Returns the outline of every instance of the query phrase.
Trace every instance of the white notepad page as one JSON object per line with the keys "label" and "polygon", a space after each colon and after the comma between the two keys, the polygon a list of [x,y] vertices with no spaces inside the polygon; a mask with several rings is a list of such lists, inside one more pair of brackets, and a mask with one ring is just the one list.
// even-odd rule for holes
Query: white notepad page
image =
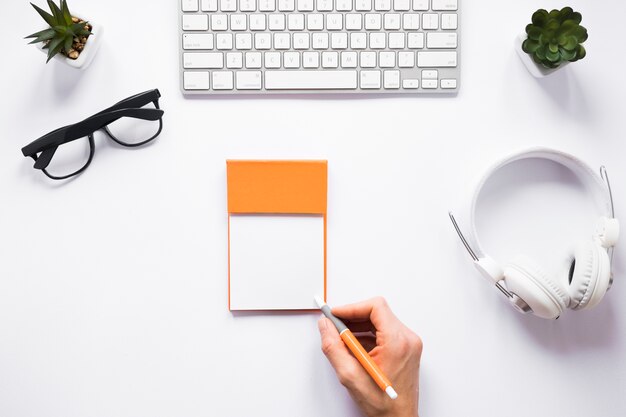
{"label": "white notepad page", "polygon": [[272,310],[315,309],[314,295],[324,296],[324,217],[320,215],[260,215],[256,214],[236,215],[230,214],[230,310]]}

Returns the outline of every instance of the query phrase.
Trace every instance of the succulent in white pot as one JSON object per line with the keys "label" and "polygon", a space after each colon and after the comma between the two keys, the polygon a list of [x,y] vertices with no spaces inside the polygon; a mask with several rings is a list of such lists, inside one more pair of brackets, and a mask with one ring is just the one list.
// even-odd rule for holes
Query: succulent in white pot
{"label": "succulent in white pot", "polygon": [[525,33],[516,38],[516,50],[529,71],[536,77],[544,77],[572,62],[578,61],[586,56],[586,51],[582,43],[586,41],[588,37],[587,29],[581,25],[582,15],[568,6],[562,9],[549,11],[542,9],[538,10],[533,14],[531,23],[526,26]]}
{"label": "succulent in white pot", "polygon": [[31,4],[48,25],[47,28],[26,37],[28,39],[33,39],[30,44],[38,44],[39,49],[47,55],[47,63],[53,58],[75,68],[87,68],[92,61],[100,45],[103,32],[102,26],[91,23],[82,16],[72,14],[69,10],[66,0],[61,0],[59,6],[51,0],[47,0],[51,13],[47,12],[36,5]]}

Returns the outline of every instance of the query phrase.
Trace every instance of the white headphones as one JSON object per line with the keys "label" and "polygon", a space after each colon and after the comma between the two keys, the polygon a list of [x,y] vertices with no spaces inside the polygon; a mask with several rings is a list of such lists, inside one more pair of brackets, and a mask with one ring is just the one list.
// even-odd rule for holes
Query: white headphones
{"label": "white headphones", "polygon": [[[608,176],[604,167],[600,167],[600,175],[596,174],[588,165],[573,156],[559,151],[543,148],[535,148],[508,156],[489,169],[479,182],[473,196],[471,208],[471,226],[470,243],[462,233],[452,213],[450,218],[463,244],[472,257],[475,267],[501,291],[518,311],[525,313],[532,313],[540,318],[553,319],[558,318],[565,308],[580,310],[594,307],[598,304],[612,284],[611,262],[613,248],[617,242],[619,234],[619,222],[614,217],[613,199]],[[503,167],[516,161],[537,158],[553,161],[571,170],[587,185],[601,205],[602,211],[592,238],[578,243],[569,255],[570,268],[560,276],[555,278],[549,276],[531,259],[525,256],[518,256],[503,267],[483,251],[477,237],[475,219],[477,199],[484,185],[490,177]]]}

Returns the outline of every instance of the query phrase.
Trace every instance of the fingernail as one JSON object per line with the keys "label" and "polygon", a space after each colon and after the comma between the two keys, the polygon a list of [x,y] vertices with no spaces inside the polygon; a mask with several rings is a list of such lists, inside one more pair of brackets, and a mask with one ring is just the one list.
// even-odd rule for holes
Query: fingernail
{"label": "fingernail", "polygon": [[327,323],[324,316],[321,316],[319,320],[318,321],[318,326],[321,332],[322,331],[326,331],[327,327]]}

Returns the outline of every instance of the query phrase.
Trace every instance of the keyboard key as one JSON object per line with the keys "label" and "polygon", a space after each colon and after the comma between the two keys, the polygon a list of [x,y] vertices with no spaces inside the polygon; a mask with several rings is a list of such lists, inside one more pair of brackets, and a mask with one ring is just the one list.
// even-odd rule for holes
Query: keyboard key
{"label": "keyboard key", "polygon": [[288,17],[288,29],[292,31],[295,31],[304,30],[304,14],[298,14],[300,13],[296,14],[289,14]]}
{"label": "keyboard key", "polygon": [[336,0],[336,4],[335,9],[338,11],[351,11],[352,9],[352,0]]}
{"label": "keyboard key", "polygon": [[372,9],[372,0],[356,0],[355,9],[358,11],[371,11]]}
{"label": "keyboard key", "polygon": [[342,52],[341,55],[341,64],[342,68],[356,68],[357,66],[357,52]]}
{"label": "keyboard key", "polygon": [[377,59],[376,58],[376,52],[368,51],[366,52],[361,52],[360,55],[360,66],[363,68],[375,68],[376,66]]}
{"label": "keyboard key", "polygon": [[197,12],[199,9],[198,0],[183,0],[181,1],[182,11],[185,12]]}
{"label": "keyboard key", "polygon": [[429,4],[429,0],[413,0],[413,10],[420,11],[428,11],[430,8]]}
{"label": "keyboard key", "polygon": [[190,72],[186,71],[183,75],[183,84],[185,90],[208,90],[210,87],[209,76],[209,72]]}
{"label": "keyboard key", "polygon": [[297,0],[297,7],[298,11],[313,11],[314,9],[314,1],[312,0]]}
{"label": "keyboard key", "polygon": [[233,38],[232,34],[228,33],[220,33],[216,35],[216,48],[219,50],[229,50],[233,48]]}
{"label": "keyboard key", "polygon": [[398,66],[401,68],[413,68],[415,65],[415,52],[410,52],[402,51],[398,53]]}
{"label": "keyboard key", "polygon": [[260,50],[267,50],[271,49],[271,34],[269,33],[255,33],[255,49]]}
{"label": "keyboard key", "polygon": [[351,49],[365,49],[366,47],[367,41],[367,37],[366,33],[361,32],[359,33],[351,33],[350,36],[350,45]]}
{"label": "keyboard key", "polygon": [[223,68],[223,54],[218,52],[214,52],[210,53],[183,53],[183,64],[184,68],[189,69],[216,69]]}
{"label": "keyboard key", "polygon": [[458,8],[458,4],[457,0],[432,0],[432,10],[437,11],[456,11]]}
{"label": "keyboard key", "polygon": [[337,68],[338,66],[338,52],[323,52],[322,55],[322,67],[325,68]]}
{"label": "keyboard key", "polygon": [[419,14],[415,13],[407,13],[403,14],[403,29],[408,30],[415,30],[419,29],[419,25],[420,21]]}
{"label": "keyboard key", "polygon": [[247,26],[247,18],[245,14],[231,14],[230,17],[230,27],[232,31],[241,31],[246,30]]}
{"label": "keyboard key", "polygon": [[269,29],[273,31],[280,31],[285,30],[286,25],[285,22],[285,15],[283,14],[270,14],[269,17]]}
{"label": "keyboard key", "polygon": [[183,15],[182,20],[182,24],[183,30],[188,31],[208,31],[208,15]]}
{"label": "keyboard key", "polygon": [[380,11],[387,11],[391,10],[391,0],[375,0],[375,10]]}
{"label": "keyboard key", "polygon": [[361,30],[362,28],[362,15],[357,13],[350,13],[345,15],[346,23],[346,29],[349,30]]}
{"label": "keyboard key", "polygon": [[384,80],[384,84],[383,84],[385,89],[400,89],[400,71],[396,70],[388,70],[383,72],[383,76]]}
{"label": "keyboard key", "polygon": [[441,28],[444,30],[456,30],[458,27],[458,18],[457,14],[451,14],[443,13],[441,16]]}
{"label": "keyboard key", "polygon": [[303,70],[301,71],[266,71],[265,76],[265,89],[270,90],[309,89],[357,89],[357,71],[325,71]]}
{"label": "keyboard key", "polygon": [[307,14],[307,29],[310,30],[323,30],[324,24],[324,15],[319,13],[310,13],[312,14]]}
{"label": "keyboard key", "polygon": [[201,0],[201,10],[204,11],[213,12],[217,11],[217,0]]}
{"label": "keyboard key", "polygon": [[312,36],[312,48],[315,49],[328,49],[329,45],[329,34],[327,33],[313,33]]}
{"label": "keyboard key", "polygon": [[421,73],[422,79],[438,79],[438,71],[436,70],[423,70]]}
{"label": "keyboard key", "polygon": [[457,33],[452,33],[439,32],[435,33],[427,33],[427,47],[430,49],[453,49],[457,48]]}
{"label": "keyboard key", "polygon": [[214,43],[213,34],[183,34],[183,48],[187,50],[199,49],[210,50],[214,48]]}
{"label": "keyboard key", "polygon": [[220,11],[225,12],[232,12],[237,10],[237,1],[235,0],[219,0],[220,6]]}
{"label": "keyboard key", "polygon": [[251,12],[256,11],[256,0],[240,0],[240,5],[239,10],[243,12]]}
{"label": "keyboard key", "polygon": [[259,0],[259,10],[263,12],[272,12],[276,10],[276,0]]}
{"label": "keyboard key", "polygon": [[331,45],[332,49],[347,49],[347,45],[348,41],[347,33],[332,33],[331,36]]}
{"label": "keyboard key", "polygon": [[302,59],[302,64],[303,68],[318,68],[319,66],[319,52],[303,52]]}
{"label": "keyboard key", "polygon": [[245,54],[246,66],[246,68],[253,69],[257,69],[261,68],[261,53],[259,52],[249,52]]}
{"label": "keyboard key", "polygon": [[240,52],[232,52],[226,54],[226,63],[227,68],[239,69],[243,67],[243,54]]}
{"label": "keyboard key", "polygon": [[250,30],[257,31],[262,31],[266,29],[266,23],[265,14],[261,14],[257,13],[255,14],[250,14],[249,17],[250,21],[249,26],[250,24]]}
{"label": "keyboard key", "polygon": [[422,28],[425,30],[434,30],[438,29],[439,25],[439,14],[425,13],[422,16],[423,21],[422,24]]}
{"label": "keyboard key", "polygon": [[384,29],[389,30],[399,30],[400,28],[400,14],[390,13],[388,13],[384,15]]}
{"label": "keyboard key", "polygon": [[394,10],[399,11],[406,11],[410,10],[411,2],[411,0],[393,0],[393,5]]}
{"label": "keyboard key", "polygon": [[418,62],[417,67],[457,67],[457,51],[448,51],[442,52],[436,51],[438,52],[418,52]]}
{"label": "keyboard key", "polygon": [[442,79],[440,82],[441,88],[444,89],[456,89],[457,87],[457,80],[455,79]]}
{"label": "keyboard key", "polygon": [[438,85],[438,81],[435,79],[423,79],[422,82],[422,88],[425,89],[436,89]]}
{"label": "keyboard key", "polygon": [[248,50],[252,49],[252,34],[248,33],[237,33],[235,36],[235,48],[239,50]]}
{"label": "keyboard key", "polygon": [[309,33],[294,33],[293,36],[293,48],[297,50],[305,50],[310,48],[310,37]]}
{"label": "keyboard key", "polygon": [[406,79],[402,81],[403,88],[408,89],[415,89],[419,88],[419,80],[415,79]]}
{"label": "keyboard key", "polygon": [[212,88],[215,90],[233,90],[233,71],[214,71],[212,74]]}
{"label": "keyboard key", "polygon": [[389,36],[389,48],[392,49],[404,49],[405,45],[405,34],[403,33],[397,32],[399,33],[391,33],[387,36]]}
{"label": "keyboard key", "polygon": [[291,37],[289,33],[277,33],[275,34],[274,35],[274,49],[281,50],[286,50],[290,48],[290,43]]}
{"label": "keyboard key", "polygon": [[215,14],[211,15],[211,30],[214,31],[223,31],[227,30],[227,15],[225,14]]}
{"label": "keyboard key", "polygon": [[360,87],[363,89],[380,89],[381,85],[381,72],[377,70],[373,71],[360,71]]}
{"label": "keyboard key", "polygon": [[332,11],[333,9],[333,0],[317,0],[317,8],[316,6],[317,11]]}
{"label": "keyboard key", "polygon": [[280,52],[266,52],[264,55],[265,68],[280,68],[281,66],[281,56]]}
{"label": "keyboard key", "polygon": [[278,0],[278,10],[281,11],[294,11],[295,9],[295,1],[293,0]]}
{"label": "keyboard key", "polygon": [[335,14],[327,14],[326,17],[326,26],[327,30],[341,30],[343,27],[343,15],[334,13]]}
{"label": "keyboard key", "polygon": [[260,71],[236,71],[236,88],[239,90],[260,90],[262,82],[262,75]]}
{"label": "keyboard key", "polygon": [[386,47],[386,33],[376,32],[374,33],[370,33],[370,48],[373,49],[385,49]]}
{"label": "keyboard key", "polygon": [[301,67],[300,66],[300,52],[291,51],[289,52],[285,52],[283,56],[283,64],[285,68],[293,69]]}
{"label": "keyboard key", "polygon": [[408,42],[407,40],[408,46],[408,48],[413,49],[423,49],[424,47],[424,33],[409,33],[407,34]]}
{"label": "keyboard key", "polygon": [[395,67],[395,59],[396,55],[395,52],[385,51],[379,53],[379,66],[382,68],[391,68]]}
{"label": "keyboard key", "polygon": [[382,27],[381,22],[381,14],[374,13],[370,13],[365,15],[365,28],[368,30],[381,30]]}

